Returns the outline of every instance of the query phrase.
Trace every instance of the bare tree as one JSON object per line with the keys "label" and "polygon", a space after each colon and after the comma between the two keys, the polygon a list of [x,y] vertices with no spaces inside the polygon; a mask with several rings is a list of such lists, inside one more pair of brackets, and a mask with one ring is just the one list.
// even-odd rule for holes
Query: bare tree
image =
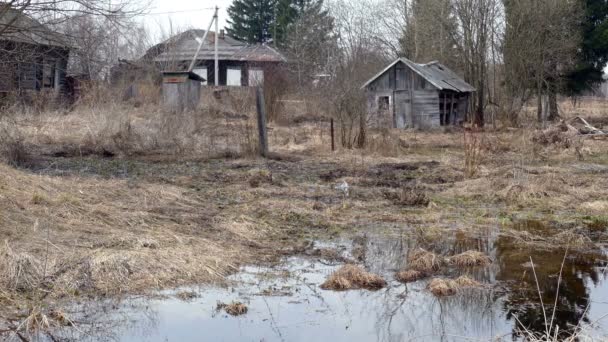
{"label": "bare tree", "polygon": [[578,26],[578,22],[583,14],[581,1],[543,0],[506,0],[505,5],[507,22],[504,49],[507,86],[513,97],[521,97],[526,101],[533,93],[537,99],[537,118],[539,122],[557,117],[557,110],[556,95],[561,86],[564,75],[574,66],[576,53],[581,38]]}
{"label": "bare tree", "polygon": [[332,3],[331,11],[336,23],[336,31],[338,35],[339,57],[336,62],[334,79],[327,86],[324,93],[329,106],[332,110],[340,125],[342,145],[348,148],[365,146],[366,141],[367,117],[364,94],[360,88],[362,84],[387,63],[387,57],[384,51],[382,43],[374,39],[374,32],[369,29],[369,9],[364,2],[356,3],[339,0]]}

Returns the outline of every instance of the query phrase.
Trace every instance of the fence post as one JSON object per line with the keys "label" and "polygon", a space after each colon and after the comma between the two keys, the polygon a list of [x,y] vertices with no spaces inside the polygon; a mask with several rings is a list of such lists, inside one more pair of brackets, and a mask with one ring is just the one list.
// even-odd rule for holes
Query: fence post
{"label": "fence post", "polygon": [[260,155],[265,158],[267,157],[268,151],[267,131],[266,122],[266,113],[265,106],[264,95],[262,87],[256,87],[256,102],[257,116],[257,120],[259,135],[259,143]]}
{"label": "fence post", "polygon": [[334,131],[334,120],[332,117],[330,120],[331,142],[331,148],[332,152],[335,151]]}

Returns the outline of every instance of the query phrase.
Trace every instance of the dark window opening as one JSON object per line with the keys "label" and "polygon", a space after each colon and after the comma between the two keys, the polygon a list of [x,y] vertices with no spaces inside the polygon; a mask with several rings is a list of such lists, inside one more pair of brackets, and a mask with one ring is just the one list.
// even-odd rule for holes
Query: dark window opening
{"label": "dark window opening", "polygon": [[440,103],[439,107],[440,111],[440,125],[442,126],[453,125],[455,122],[455,116],[458,111],[458,97],[455,95],[447,93],[440,93]]}
{"label": "dark window opening", "polygon": [[388,96],[381,96],[379,97],[378,98],[378,109],[379,113],[385,113],[389,111],[390,104],[390,100]]}
{"label": "dark window opening", "polygon": [[43,88],[54,88],[55,84],[55,64],[56,64],[55,60],[51,59],[49,60],[45,60],[43,67],[42,78],[42,84]]}

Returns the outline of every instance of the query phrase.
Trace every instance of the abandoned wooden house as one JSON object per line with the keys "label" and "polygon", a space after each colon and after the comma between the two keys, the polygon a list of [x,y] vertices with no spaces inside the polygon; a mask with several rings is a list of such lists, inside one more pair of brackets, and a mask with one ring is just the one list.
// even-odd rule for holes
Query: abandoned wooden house
{"label": "abandoned wooden house", "polygon": [[70,49],[64,37],[58,33],[52,31],[34,19],[20,11],[12,8],[0,7],[0,96],[5,96],[9,93],[17,93],[22,94],[26,91],[41,91],[46,90],[55,95],[63,95],[66,85],[66,72]]}
{"label": "abandoned wooden house", "polygon": [[399,58],[364,84],[362,88],[366,91],[369,124],[373,127],[392,128],[418,128],[422,129],[457,124],[463,121],[467,112],[470,95],[475,89],[447,67],[436,61],[425,64],[417,64],[405,58]]}
{"label": "abandoned wooden house", "polygon": [[[247,44],[226,35],[222,29],[218,37],[219,86],[256,86],[264,83],[264,78],[270,76],[278,66],[286,62],[286,58],[279,52],[266,44]],[[148,50],[142,61],[153,61],[161,71],[187,71],[205,34],[205,30],[191,29],[175,36],[155,46]],[[192,71],[204,79],[203,85],[211,85],[215,84],[214,66],[216,33],[210,30],[205,43],[198,54]]]}

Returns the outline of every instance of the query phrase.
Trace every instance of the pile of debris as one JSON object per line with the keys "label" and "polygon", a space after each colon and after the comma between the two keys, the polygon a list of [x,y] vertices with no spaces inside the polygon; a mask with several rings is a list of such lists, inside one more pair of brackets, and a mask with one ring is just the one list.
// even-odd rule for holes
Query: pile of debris
{"label": "pile of debris", "polygon": [[564,148],[568,148],[572,146],[575,139],[584,138],[588,138],[599,139],[608,137],[608,131],[603,131],[591,125],[583,118],[578,116],[569,120],[562,120],[557,124],[535,134],[532,139],[535,143],[546,146],[549,145],[556,145]]}

